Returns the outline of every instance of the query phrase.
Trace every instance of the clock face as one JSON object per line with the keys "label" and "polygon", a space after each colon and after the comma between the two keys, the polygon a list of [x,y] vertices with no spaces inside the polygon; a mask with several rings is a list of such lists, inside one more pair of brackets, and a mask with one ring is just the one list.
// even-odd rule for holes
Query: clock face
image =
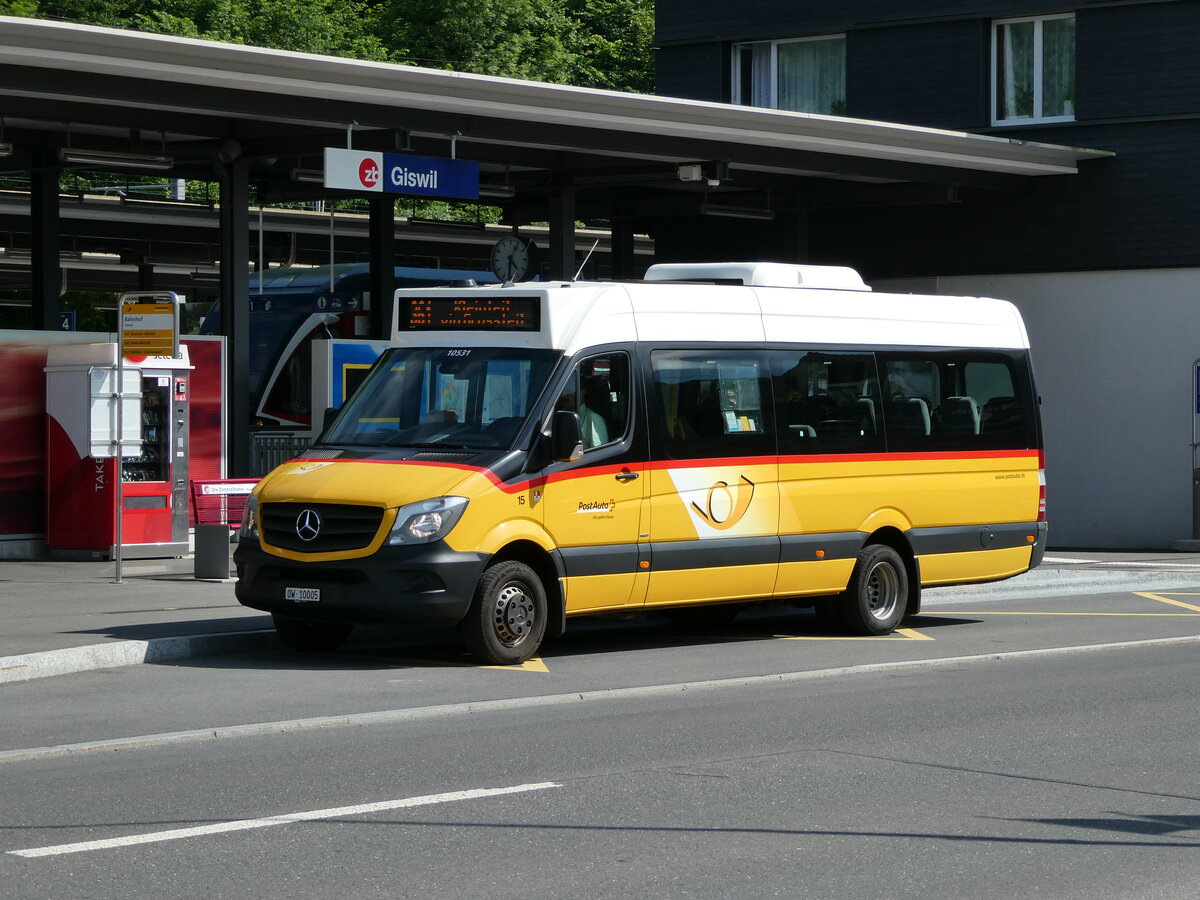
{"label": "clock face", "polygon": [[528,246],[516,235],[502,238],[494,245],[491,256],[491,267],[494,274],[503,281],[516,281],[524,278],[529,268],[530,256]]}

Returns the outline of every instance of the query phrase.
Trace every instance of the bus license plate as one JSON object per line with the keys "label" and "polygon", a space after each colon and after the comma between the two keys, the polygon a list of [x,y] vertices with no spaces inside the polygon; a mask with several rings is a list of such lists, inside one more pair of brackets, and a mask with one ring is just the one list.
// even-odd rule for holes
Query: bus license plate
{"label": "bus license plate", "polygon": [[320,589],[309,588],[285,587],[285,599],[289,601],[304,602],[320,602]]}

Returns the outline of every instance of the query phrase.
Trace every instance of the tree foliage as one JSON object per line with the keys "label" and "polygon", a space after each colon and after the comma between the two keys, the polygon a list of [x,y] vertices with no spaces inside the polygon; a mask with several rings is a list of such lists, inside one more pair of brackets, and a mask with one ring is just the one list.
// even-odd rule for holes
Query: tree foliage
{"label": "tree foliage", "polygon": [[374,31],[367,0],[122,0],[115,2],[100,0],[41,0],[37,5],[37,16],[171,34],[179,36],[330,55],[385,60],[388,54]]}
{"label": "tree foliage", "polygon": [[297,51],[387,61],[451,70],[647,93],[653,89],[652,47],[654,0],[353,0],[58,0],[0,0],[0,14],[56,19]]}
{"label": "tree foliage", "polygon": [[567,13],[576,23],[576,71],[571,82],[579,85],[652,94],[654,88],[654,72],[651,48],[654,35],[654,0],[566,0]]}
{"label": "tree foliage", "polygon": [[571,44],[572,23],[557,0],[396,0],[386,6],[381,27],[395,59],[417,65],[478,73],[565,83],[572,73]]}

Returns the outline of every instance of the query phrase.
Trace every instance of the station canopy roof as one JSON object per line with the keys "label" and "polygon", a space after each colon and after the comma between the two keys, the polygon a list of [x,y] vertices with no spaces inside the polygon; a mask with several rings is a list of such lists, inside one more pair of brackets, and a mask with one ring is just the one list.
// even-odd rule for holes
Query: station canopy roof
{"label": "station canopy roof", "polygon": [[[0,170],[27,171],[62,163],[60,148],[165,157],[172,176],[212,180],[215,162],[245,158],[252,183],[277,200],[316,196],[323,147],[375,150],[409,149],[425,155],[479,160],[486,192],[517,221],[544,219],[546,196],[570,186],[579,218],[609,216],[618,202],[629,215],[697,214],[702,203],[759,204],[783,197],[803,197],[802,203],[839,205],[849,193],[868,191],[879,202],[922,202],[916,192],[962,186],[1005,189],[1028,177],[1073,174],[1081,162],[1107,152],[896,124],[632,94],[274,50],[38,20],[0,17],[0,158]],[[699,180],[681,181],[680,166],[697,166],[684,172]]]}

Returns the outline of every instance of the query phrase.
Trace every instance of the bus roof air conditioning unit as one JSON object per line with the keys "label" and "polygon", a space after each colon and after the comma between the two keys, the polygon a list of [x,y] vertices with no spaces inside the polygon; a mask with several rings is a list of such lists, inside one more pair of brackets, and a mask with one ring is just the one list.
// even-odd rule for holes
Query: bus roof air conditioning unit
{"label": "bus roof air conditioning unit", "polygon": [[771,263],[730,262],[726,263],[653,264],[645,274],[645,281],[690,282],[785,287],[797,287],[857,291],[871,291],[857,271],[850,267],[798,265]]}

